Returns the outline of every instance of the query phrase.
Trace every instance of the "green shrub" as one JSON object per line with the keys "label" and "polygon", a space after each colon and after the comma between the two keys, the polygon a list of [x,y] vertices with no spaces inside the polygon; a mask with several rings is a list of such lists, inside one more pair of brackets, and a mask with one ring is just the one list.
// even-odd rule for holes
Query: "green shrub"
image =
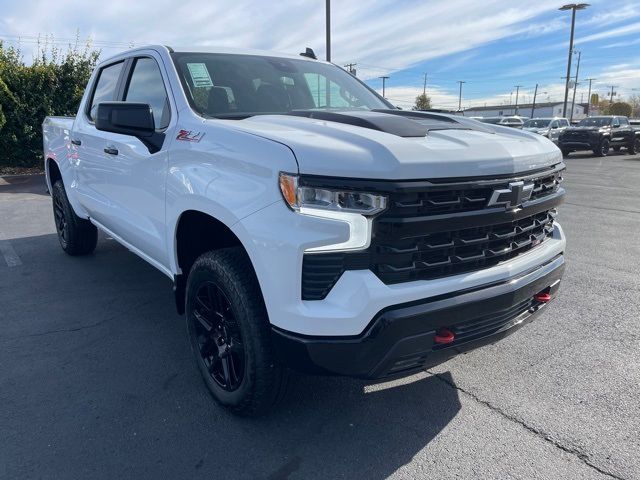
{"label": "green shrub", "polygon": [[31,65],[25,64],[21,51],[17,48],[4,46],[0,41],[0,167],[30,167],[42,165],[42,136],[41,125],[45,117],[51,115],[75,115],[84,91],[85,86],[96,63],[100,52],[91,49],[89,45],[80,51],[77,45],[69,47],[65,53],[54,47],[44,47]]}

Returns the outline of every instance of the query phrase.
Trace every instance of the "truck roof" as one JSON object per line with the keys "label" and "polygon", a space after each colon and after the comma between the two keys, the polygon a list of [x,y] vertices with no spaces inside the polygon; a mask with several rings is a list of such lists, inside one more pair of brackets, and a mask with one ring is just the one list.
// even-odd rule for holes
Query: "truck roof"
{"label": "truck roof", "polygon": [[107,58],[99,64],[108,63],[115,59],[121,58],[124,56],[131,56],[136,54],[136,52],[141,52],[145,50],[151,50],[181,53],[219,53],[226,54],[249,55],[286,58],[316,62],[328,63],[321,60],[316,60],[297,54],[286,53],[254,49],[248,49],[231,47],[201,46],[180,46],[174,47],[163,45],[154,44],[141,46],[129,49]]}

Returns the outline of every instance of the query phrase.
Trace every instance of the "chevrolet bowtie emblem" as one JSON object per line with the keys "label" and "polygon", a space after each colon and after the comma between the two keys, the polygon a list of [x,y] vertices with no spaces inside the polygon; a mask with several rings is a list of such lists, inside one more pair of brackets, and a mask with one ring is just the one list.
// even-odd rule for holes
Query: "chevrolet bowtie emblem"
{"label": "chevrolet bowtie emblem", "polygon": [[529,200],[531,196],[534,186],[533,182],[525,184],[523,181],[509,183],[508,188],[494,190],[487,206],[500,206],[504,205],[506,209],[512,209],[518,207],[525,201]]}

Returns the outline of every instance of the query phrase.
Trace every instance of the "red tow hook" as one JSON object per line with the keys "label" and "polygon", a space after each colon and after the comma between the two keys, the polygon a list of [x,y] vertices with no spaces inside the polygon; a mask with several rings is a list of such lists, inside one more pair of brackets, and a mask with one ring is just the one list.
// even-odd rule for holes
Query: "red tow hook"
{"label": "red tow hook", "polygon": [[450,330],[446,328],[441,328],[436,331],[436,334],[433,341],[437,344],[447,344],[452,343],[455,339],[455,334]]}
{"label": "red tow hook", "polygon": [[542,303],[546,303],[550,301],[551,297],[550,293],[542,291],[534,295],[534,300],[535,300]]}

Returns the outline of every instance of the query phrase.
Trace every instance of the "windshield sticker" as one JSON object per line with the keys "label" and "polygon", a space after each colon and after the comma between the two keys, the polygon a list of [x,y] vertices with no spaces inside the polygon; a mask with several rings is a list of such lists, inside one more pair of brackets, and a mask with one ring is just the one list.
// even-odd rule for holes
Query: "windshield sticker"
{"label": "windshield sticker", "polygon": [[186,63],[193,82],[194,87],[213,87],[213,83],[205,63]]}
{"label": "windshield sticker", "polygon": [[205,134],[202,132],[195,132],[181,129],[177,135],[176,140],[182,141],[195,142],[199,142]]}

